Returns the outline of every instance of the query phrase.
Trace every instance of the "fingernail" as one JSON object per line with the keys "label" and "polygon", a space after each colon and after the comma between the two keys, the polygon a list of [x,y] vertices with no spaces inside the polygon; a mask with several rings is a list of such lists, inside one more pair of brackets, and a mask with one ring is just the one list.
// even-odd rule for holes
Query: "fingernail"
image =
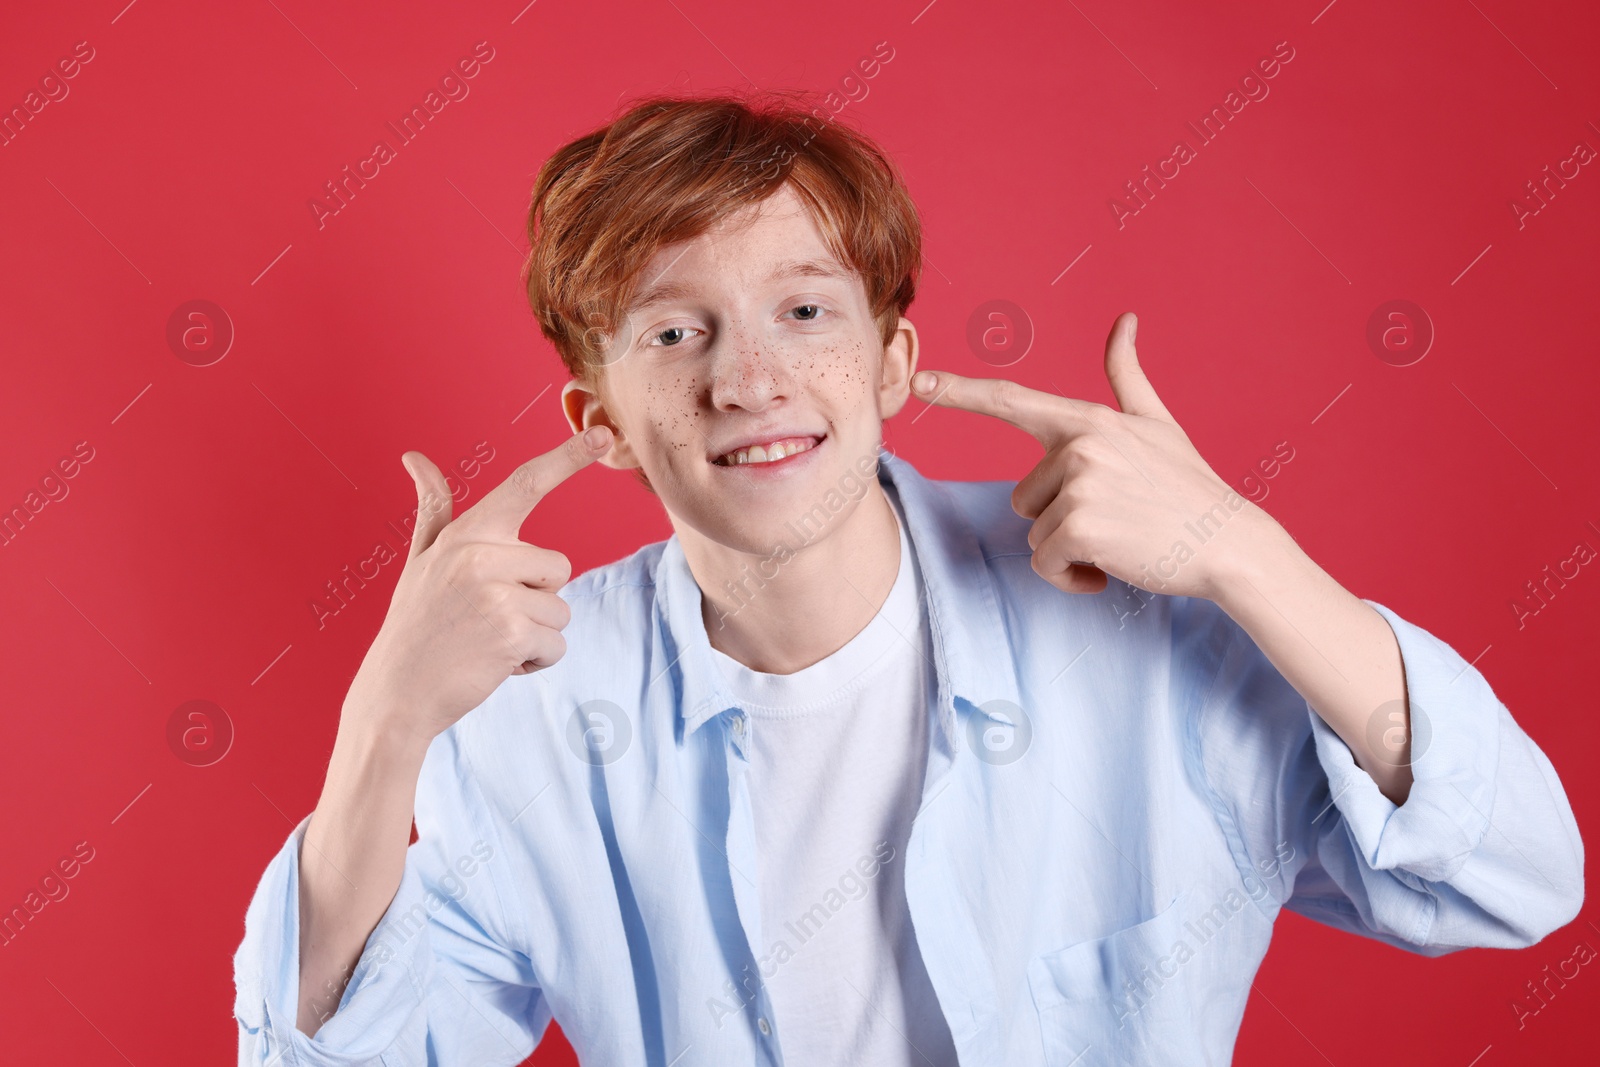
{"label": "fingernail", "polygon": [[584,444],[591,449],[596,449],[605,444],[609,433],[604,427],[594,426],[584,432]]}
{"label": "fingernail", "polygon": [[923,371],[915,374],[912,380],[912,385],[915,390],[921,392],[927,392],[933,389],[937,378],[930,372]]}
{"label": "fingernail", "polygon": [[1130,316],[1130,324],[1128,330],[1128,334],[1130,342],[1136,340],[1138,321],[1136,316]]}

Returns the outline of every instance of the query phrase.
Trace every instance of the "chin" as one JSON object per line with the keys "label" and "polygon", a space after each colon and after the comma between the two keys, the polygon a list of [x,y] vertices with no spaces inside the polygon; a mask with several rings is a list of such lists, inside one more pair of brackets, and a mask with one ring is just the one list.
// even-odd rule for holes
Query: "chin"
{"label": "chin", "polygon": [[839,488],[837,480],[829,480],[828,484],[809,492],[798,493],[756,508],[743,508],[735,515],[727,516],[723,536],[716,539],[731,548],[758,555],[790,555],[829,538],[849,520],[865,494],[859,481],[853,483],[859,488],[852,493]]}
{"label": "chin", "polygon": [[808,540],[796,522],[806,509],[798,502],[772,500],[753,507],[729,507],[713,505],[711,509],[699,509],[688,522],[700,536],[726,549],[758,557],[786,557],[801,547],[820,539],[813,528],[813,536]]}

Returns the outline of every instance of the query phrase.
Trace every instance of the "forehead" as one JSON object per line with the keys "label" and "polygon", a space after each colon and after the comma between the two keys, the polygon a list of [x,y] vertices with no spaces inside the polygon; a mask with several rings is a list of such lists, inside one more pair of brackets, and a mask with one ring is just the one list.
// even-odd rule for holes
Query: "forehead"
{"label": "forehead", "polygon": [[856,280],[855,274],[832,254],[808,206],[785,184],[771,197],[719,222],[700,237],[660,248],[641,275],[637,291],[630,303],[629,311],[638,311],[718,285],[759,284],[788,277],[817,277],[849,281]]}

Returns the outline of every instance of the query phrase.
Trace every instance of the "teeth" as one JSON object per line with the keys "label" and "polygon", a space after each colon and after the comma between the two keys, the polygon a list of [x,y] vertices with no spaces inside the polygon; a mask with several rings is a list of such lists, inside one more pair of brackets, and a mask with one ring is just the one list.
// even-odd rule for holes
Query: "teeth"
{"label": "teeth", "polygon": [[792,441],[788,443],[776,443],[765,447],[758,445],[745,449],[739,449],[723,457],[722,464],[730,466],[748,464],[774,462],[810,449],[813,444],[805,441]]}

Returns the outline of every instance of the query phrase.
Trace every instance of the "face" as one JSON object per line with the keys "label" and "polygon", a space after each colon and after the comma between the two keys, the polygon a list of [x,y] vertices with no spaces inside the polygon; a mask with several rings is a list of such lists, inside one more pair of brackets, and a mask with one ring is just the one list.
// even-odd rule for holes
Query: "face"
{"label": "face", "polygon": [[569,382],[562,401],[574,430],[603,423],[617,439],[603,462],[617,468],[642,467],[680,536],[697,536],[737,551],[765,555],[781,544],[798,548],[791,526],[809,515],[828,514],[808,543],[842,527],[864,494],[877,491],[876,481],[859,473],[878,449],[883,421],[902,409],[916,361],[916,329],[903,317],[889,346],[884,345],[861,279],[834,258],[807,208],[786,184],[766,201],[697,239],[661,249],[644,274],[625,328],[618,331],[596,384]]}

